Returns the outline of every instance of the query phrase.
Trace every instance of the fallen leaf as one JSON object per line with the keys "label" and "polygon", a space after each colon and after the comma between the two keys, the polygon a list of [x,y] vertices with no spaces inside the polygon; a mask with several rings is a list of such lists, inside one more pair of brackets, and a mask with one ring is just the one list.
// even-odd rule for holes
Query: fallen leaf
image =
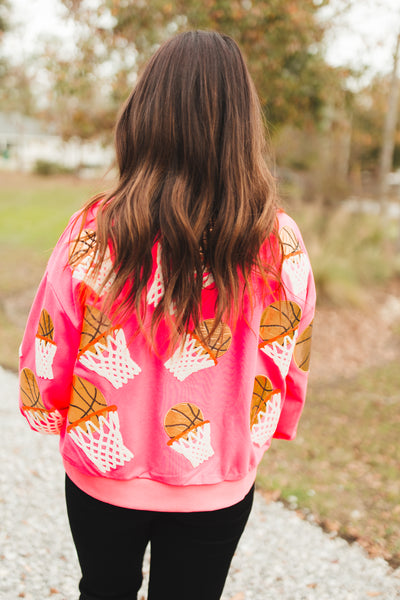
{"label": "fallen leaf", "polygon": [[322,526],[325,531],[330,533],[331,532],[336,532],[338,531],[340,527],[340,523],[338,521],[329,519],[324,519],[322,522]]}

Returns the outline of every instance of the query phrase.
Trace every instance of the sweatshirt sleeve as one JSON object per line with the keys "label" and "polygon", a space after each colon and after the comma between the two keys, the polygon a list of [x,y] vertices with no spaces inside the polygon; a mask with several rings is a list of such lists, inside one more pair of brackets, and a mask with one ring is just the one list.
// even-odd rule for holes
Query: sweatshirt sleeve
{"label": "sweatshirt sleeve", "polygon": [[20,410],[33,430],[48,434],[58,434],[63,429],[70,400],[73,371],[79,346],[82,315],[68,262],[68,236],[65,232],[54,250],[33,302],[20,349]]}
{"label": "sweatshirt sleeve", "polygon": [[315,311],[316,295],[314,279],[311,266],[300,231],[294,221],[285,215],[280,231],[280,236],[283,248],[282,278],[284,293],[287,300],[294,303],[301,309],[301,315],[298,327],[294,333],[292,357],[286,377],[286,391],[277,428],[274,434],[275,438],[291,440],[295,438],[299,421],[305,402],[309,372],[312,330]]}

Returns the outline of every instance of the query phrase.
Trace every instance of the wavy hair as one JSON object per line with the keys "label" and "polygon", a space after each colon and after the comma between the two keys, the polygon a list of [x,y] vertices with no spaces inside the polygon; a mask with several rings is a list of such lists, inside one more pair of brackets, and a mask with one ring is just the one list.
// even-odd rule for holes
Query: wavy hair
{"label": "wavy hair", "polygon": [[174,327],[177,334],[196,328],[200,324],[203,273],[205,266],[212,273],[218,293],[215,309],[215,327],[225,318],[238,314],[244,289],[251,286],[251,272],[256,267],[262,274],[272,270],[272,265],[261,264],[259,253],[262,244],[273,230],[277,211],[274,180],[268,168],[264,125],[258,97],[239,47],[230,36],[204,31],[189,31],[170,39],[157,50],[144,69],[128,99],[123,106],[116,125],[115,141],[119,178],[115,188],[106,195],[95,197],[87,204],[84,215],[94,203],[101,203],[97,212],[97,234],[98,256],[103,259],[110,244],[113,257],[114,269],[112,285],[106,296],[106,304],[110,308],[129,282],[120,307],[125,315],[134,309],[142,325],[146,308],[145,296],[153,266],[152,248],[158,240],[162,247],[161,260],[164,294],[152,317],[153,327],[163,318],[171,319],[169,307],[175,305]]}

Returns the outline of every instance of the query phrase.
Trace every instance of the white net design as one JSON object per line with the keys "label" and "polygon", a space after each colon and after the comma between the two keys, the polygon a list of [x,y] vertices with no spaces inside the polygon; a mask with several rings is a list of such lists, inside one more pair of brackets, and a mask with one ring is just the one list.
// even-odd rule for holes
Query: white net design
{"label": "white net design", "polygon": [[[158,242],[156,267],[153,282],[147,294],[147,304],[155,306],[156,308],[165,292],[165,288],[162,274],[161,263],[161,244]],[[214,279],[212,273],[208,272],[203,272],[203,288],[207,287],[213,283]],[[169,309],[170,314],[172,315],[176,314],[176,308],[175,303],[172,303]]]}
{"label": "white net design", "polygon": [[158,244],[157,253],[157,261],[155,273],[153,282],[147,295],[147,300],[148,304],[152,304],[156,307],[164,293],[164,284],[162,276],[161,265],[161,246],[162,245]]}
{"label": "white net design", "polygon": [[204,272],[203,275],[203,288],[205,288],[214,283],[214,279],[212,273],[208,272]]}
{"label": "white net design", "polygon": [[37,375],[42,378],[52,380],[54,377],[52,367],[54,358],[57,348],[55,344],[42,338],[36,337],[35,340],[35,367]]}
{"label": "white net design", "polygon": [[294,294],[300,297],[304,296],[307,290],[308,277],[310,265],[304,253],[286,257],[282,266],[282,274],[287,276],[290,282],[290,287]]}
{"label": "white net design", "polygon": [[253,443],[260,447],[264,445],[271,437],[275,431],[279,420],[281,409],[281,394],[276,392],[267,403],[265,411],[260,411],[257,416],[257,422],[252,425],[251,432],[251,438]]}
{"label": "white net design", "polygon": [[[156,308],[164,294],[165,290],[162,274],[161,265],[161,246],[162,245],[158,244],[157,255],[157,264],[153,282],[147,295],[147,301],[149,305],[153,304]],[[172,315],[176,314],[176,306],[173,302],[169,308],[169,313]]]}
{"label": "white net design", "polygon": [[286,377],[287,373],[288,373],[292,357],[298,332],[294,331],[293,339],[285,335],[282,345],[276,341],[265,345],[261,349],[266,355],[270,357],[279,368],[283,377]]}
{"label": "white net design", "polygon": [[176,440],[174,440],[171,446],[175,451],[184,456],[190,461],[193,467],[196,467],[214,455],[214,451],[211,445],[211,430],[209,422],[205,422],[189,432],[187,440],[182,437]]}
{"label": "white net design", "polygon": [[53,434],[55,435],[60,433],[63,423],[63,418],[58,410],[48,411],[36,408],[29,408],[29,407],[24,410],[24,414],[33,430],[40,433],[47,434]]}
{"label": "white net design", "polygon": [[69,431],[69,434],[76,445],[81,448],[88,458],[93,462],[100,472],[104,473],[123,465],[134,457],[133,453],[124,445],[119,426],[119,420],[117,411],[113,410],[105,414],[98,415],[98,426],[89,420],[80,423]]}
{"label": "white net design", "polygon": [[193,373],[216,365],[213,359],[207,352],[198,342],[197,340],[189,335],[187,335],[183,349],[177,348],[172,357],[164,363],[165,367],[179,380],[182,381]]}
{"label": "white net design", "polygon": [[113,333],[106,336],[105,343],[101,341],[96,342],[92,347],[93,351],[88,350],[80,356],[79,361],[87,368],[104,377],[117,389],[141,372],[141,368],[131,359],[124,333],[122,329],[115,329]]}
{"label": "white net design", "polygon": [[84,282],[98,294],[101,290],[102,294],[107,293],[110,289],[115,278],[113,273],[105,285],[103,289],[102,286],[109,273],[111,272],[113,267],[109,251],[107,250],[98,275],[95,278],[93,273],[96,262],[96,255],[93,263],[93,252],[88,253],[78,265],[73,269],[73,278]]}

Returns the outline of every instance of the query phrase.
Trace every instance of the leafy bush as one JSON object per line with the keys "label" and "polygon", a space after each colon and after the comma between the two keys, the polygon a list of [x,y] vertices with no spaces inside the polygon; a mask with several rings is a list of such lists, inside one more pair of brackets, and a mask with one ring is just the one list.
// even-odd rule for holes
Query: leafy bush
{"label": "leafy bush", "polygon": [[38,159],[35,164],[33,168],[33,173],[44,176],[50,176],[64,174],[70,174],[74,173],[74,169],[65,166],[59,163],[54,162],[42,159]]}

